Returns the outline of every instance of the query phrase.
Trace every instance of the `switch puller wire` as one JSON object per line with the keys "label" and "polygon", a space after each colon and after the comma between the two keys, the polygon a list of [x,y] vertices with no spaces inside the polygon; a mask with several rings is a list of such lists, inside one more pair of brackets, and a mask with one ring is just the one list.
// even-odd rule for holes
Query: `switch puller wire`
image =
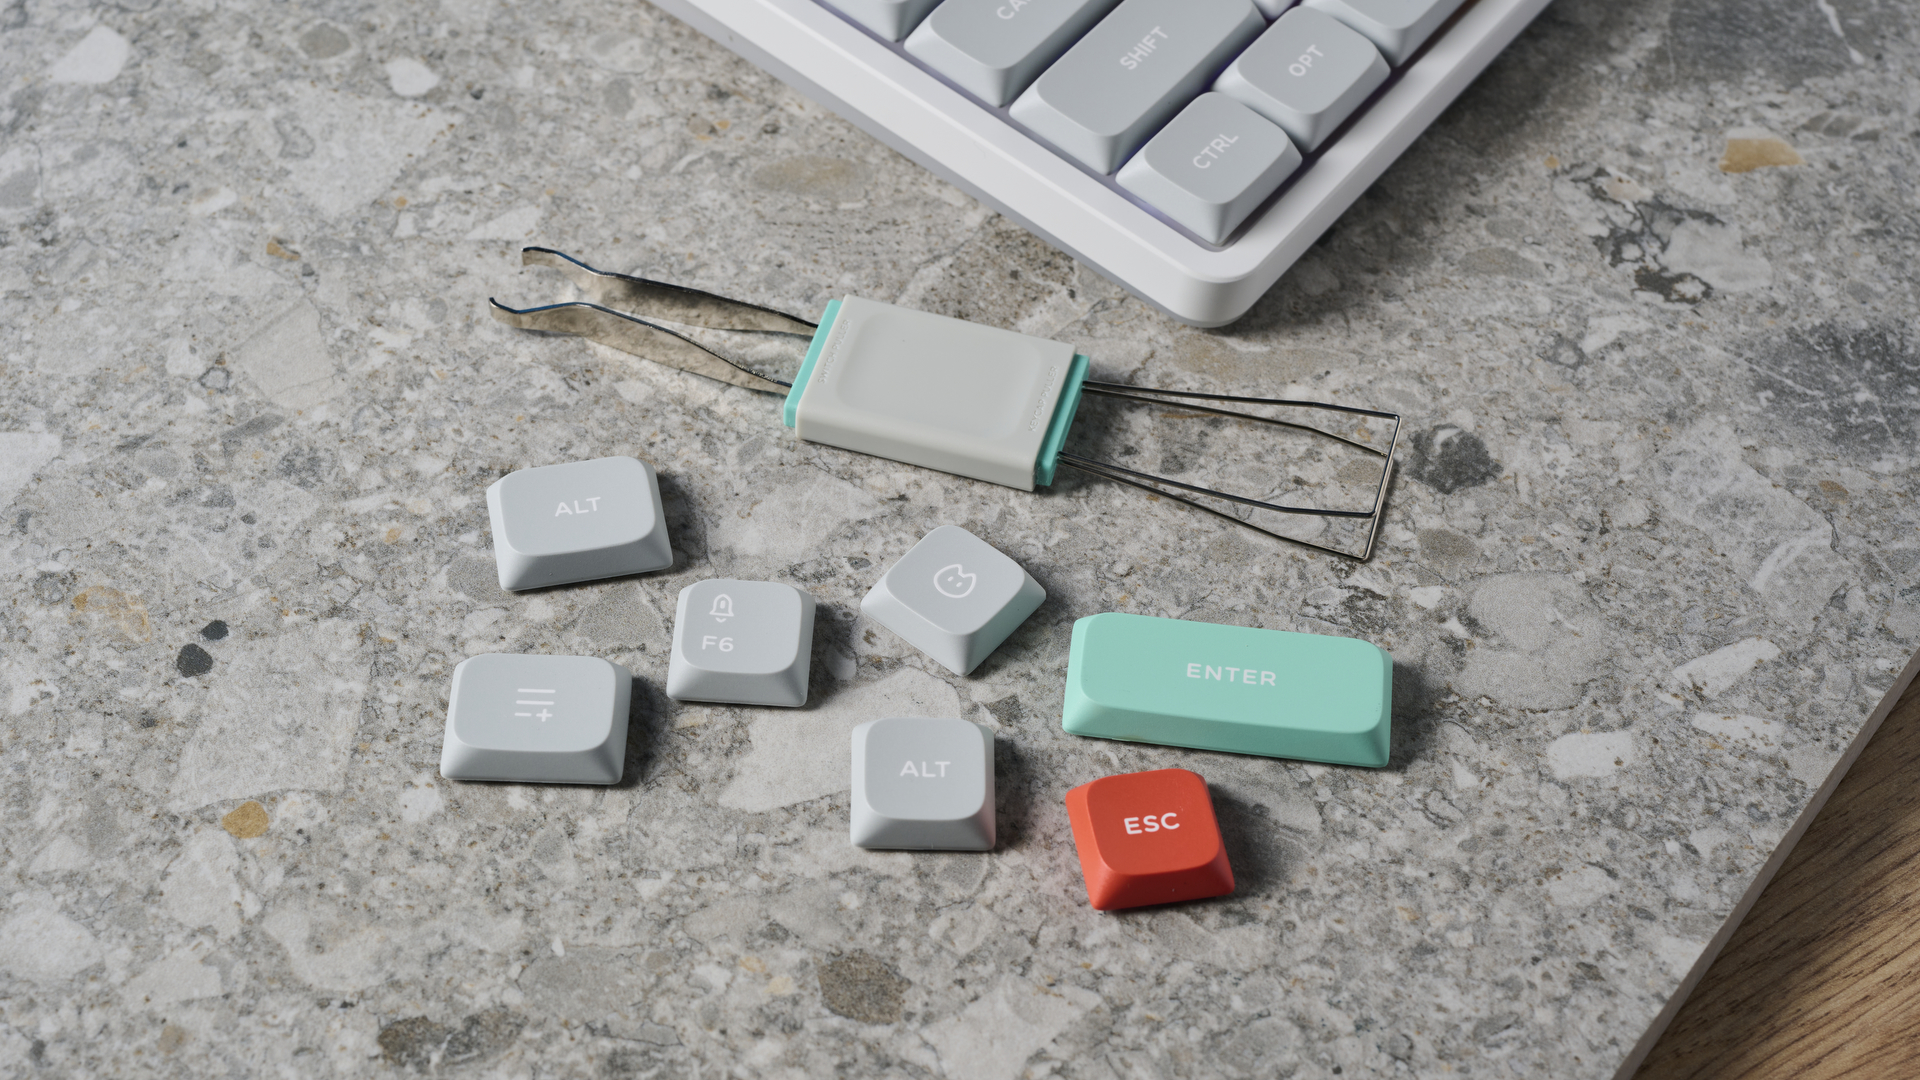
{"label": "switch puller wire", "polygon": [[[783,422],[802,439],[1031,491],[1052,484],[1058,465],[1149,492],[1295,544],[1364,562],[1371,557],[1402,427],[1400,414],[1331,403],[1149,388],[1087,380],[1088,358],[1066,344],[854,297],[831,301],[818,323],[772,309],[677,285],[597,270],[552,248],[526,247],[521,262],[563,271],[588,299],[515,310],[489,299],[493,318],[515,328],[579,336],[631,354],[740,387],[784,396]],[[1309,432],[1381,458],[1383,466],[1368,509],[1333,509],[1288,505],[1157,476],[1064,451],[1066,436],[1083,394],[1135,404],[1148,404]],[[709,329],[808,335],[812,341],[792,383],[761,374],[656,320]],[[1358,554],[1272,531],[1198,498],[1283,514],[1369,521],[1364,547]],[[1259,406],[1311,409],[1393,422],[1393,433],[1386,450],[1317,427],[1244,411]]]}

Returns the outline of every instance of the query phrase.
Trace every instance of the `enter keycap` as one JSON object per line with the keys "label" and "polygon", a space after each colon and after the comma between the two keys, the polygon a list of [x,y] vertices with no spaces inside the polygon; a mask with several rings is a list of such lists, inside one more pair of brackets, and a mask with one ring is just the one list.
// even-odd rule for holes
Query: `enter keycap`
{"label": "enter keycap", "polygon": [[1382,767],[1388,763],[1391,738],[1392,659],[1384,650],[1364,640],[1105,612],[1076,621],[1072,631],[1062,724],[1070,734],[1337,764]]}
{"label": "enter keycap", "polygon": [[1191,771],[1176,768],[1109,776],[1070,790],[1065,800],[1091,906],[1099,910],[1112,910],[1220,896],[1233,892],[1234,881],[1205,780]]}

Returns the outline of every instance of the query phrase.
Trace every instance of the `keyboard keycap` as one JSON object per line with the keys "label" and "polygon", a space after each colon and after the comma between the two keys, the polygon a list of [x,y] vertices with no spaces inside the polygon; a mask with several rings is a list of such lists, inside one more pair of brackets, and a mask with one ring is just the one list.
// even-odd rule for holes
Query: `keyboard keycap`
{"label": "keyboard keycap", "polygon": [[886,718],[863,723],[852,731],[853,764],[850,835],[853,845],[870,849],[987,851],[995,845],[993,736],[988,729],[960,719]]}
{"label": "keyboard keycap", "polygon": [[1251,0],[1125,0],[1031,85],[1011,106],[1011,116],[1065,153],[1101,174],[1110,173],[1204,88],[1216,71],[1266,27]]}
{"label": "keyboard keycap", "polygon": [[1393,67],[1401,66],[1465,0],[1303,0],[1303,7],[1323,11],[1367,37]]}
{"label": "keyboard keycap", "polygon": [[1188,106],[1118,172],[1118,183],[1210,243],[1220,244],[1298,167],[1303,157],[1283,131],[1240,103],[1220,93],[1205,93]]}
{"label": "keyboard keycap", "polygon": [[913,30],[939,2],[939,0],[825,0],[829,5],[890,41],[899,41]]}
{"label": "keyboard keycap", "polygon": [[623,667],[595,657],[488,654],[462,660],[453,673],[440,770],[449,779],[610,785],[619,782],[623,774],[633,676]]}
{"label": "keyboard keycap", "polygon": [[524,590],[565,583],[595,580],[663,569],[673,562],[656,474],[650,465],[630,457],[613,457],[519,470],[509,474],[488,487],[487,498],[500,586],[507,590]]}
{"label": "keyboard keycap", "polygon": [[996,107],[1008,104],[1090,27],[1116,6],[1119,0],[946,0],[908,38],[904,46],[909,52],[968,91]]}
{"label": "keyboard keycap", "polygon": [[955,526],[940,526],[925,536],[885,573],[860,603],[861,611],[955,673],[968,675],[1035,611],[1045,599],[1045,591],[1019,564],[966,530]]}
{"label": "keyboard keycap", "polygon": [[1065,799],[1091,906],[1101,911],[1221,896],[1233,892],[1234,881],[1205,780],[1191,771],[1176,768],[1106,777],[1070,790]]}
{"label": "keyboard keycap", "polygon": [[679,593],[666,692],[674,700],[798,707],[807,699],[816,600],[806,591],[780,583],[714,579],[690,585]]}
{"label": "keyboard keycap", "polygon": [[1214,82],[1214,89],[1237,100],[1280,126],[1304,152],[1314,150],[1386,80],[1391,69],[1367,37],[1321,11],[1301,7],[1282,16]]}
{"label": "keyboard keycap", "polygon": [[1391,744],[1392,657],[1376,646],[1363,640],[1105,612],[1076,621],[1072,631],[1062,727],[1071,734],[1345,765],[1386,766]]}

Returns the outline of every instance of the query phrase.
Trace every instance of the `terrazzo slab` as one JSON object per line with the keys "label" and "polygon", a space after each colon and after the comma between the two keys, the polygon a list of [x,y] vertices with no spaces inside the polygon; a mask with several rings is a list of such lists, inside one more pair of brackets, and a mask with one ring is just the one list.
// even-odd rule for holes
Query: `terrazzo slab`
{"label": "terrazzo slab", "polygon": [[[1894,0],[1766,0],[1731,16],[1709,0],[1563,0],[1552,7],[1243,321],[1220,332],[1179,327],[679,23],[638,2],[30,3],[0,9],[0,669],[5,814],[0,834],[0,1059],[12,1075],[1015,1077],[1611,1076],[1920,644],[1920,338],[1915,337],[1920,15]],[[525,242],[814,317],[829,299],[856,294],[1074,342],[1103,379],[1235,393],[1285,393],[1403,412],[1409,436],[1375,557],[1365,565],[1314,554],[1081,475],[1032,495],[793,441],[772,399],[568,340],[502,329],[483,303],[570,299],[558,276],[518,267]],[[1391,766],[1358,770],[1071,738],[1058,728],[1070,623],[1105,610],[1364,637],[1396,658]],[[445,782],[436,772],[451,668],[481,651],[599,655],[637,675],[625,782],[607,790]],[[497,588],[483,491],[511,469],[627,453],[657,466],[677,560],[663,573],[515,595]],[[1209,780],[1239,887],[1220,900],[1107,915],[1087,908],[1061,797],[1101,774],[1186,767]],[[847,844],[850,728],[887,715],[959,716],[995,731],[998,847],[988,854],[862,852]],[[663,696],[674,595],[706,577],[788,581],[819,598],[810,702],[802,711],[676,704]],[[1049,599],[972,677],[957,677],[857,614],[877,574],[940,524],[962,525],[1030,570]],[[1244,433],[1151,415],[1086,430],[1143,468],[1180,475],[1248,460]],[[1352,477],[1303,451],[1299,483],[1330,491]],[[735,342],[771,365],[791,342]]]}

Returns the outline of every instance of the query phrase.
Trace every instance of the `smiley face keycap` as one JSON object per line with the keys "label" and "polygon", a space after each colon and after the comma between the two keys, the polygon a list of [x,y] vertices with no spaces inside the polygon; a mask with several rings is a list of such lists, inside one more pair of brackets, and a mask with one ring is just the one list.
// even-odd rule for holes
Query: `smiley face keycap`
{"label": "smiley face keycap", "polygon": [[1233,892],[1234,881],[1204,778],[1185,769],[1166,769],[1104,777],[1068,791],[1065,800],[1092,908],[1111,910],[1219,896]]}
{"label": "smiley face keycap", "polygon": [[969,532],[956,526],[942,526],[931,531],[886,572],[861,602],[861,611],[955,673],[968,675],[1044,602],[1046,592],[1018,563]]}

